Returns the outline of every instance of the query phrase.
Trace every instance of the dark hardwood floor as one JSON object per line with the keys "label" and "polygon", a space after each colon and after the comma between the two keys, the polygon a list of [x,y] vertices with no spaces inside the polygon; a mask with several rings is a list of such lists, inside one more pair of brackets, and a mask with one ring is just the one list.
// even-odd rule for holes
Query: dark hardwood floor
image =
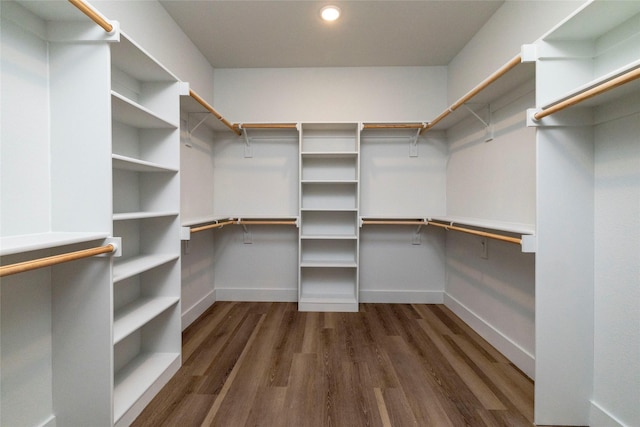
{"label": "dark hardwood floor", "polygon": [[217,302],[183,333],[183,366],[136,420],[133,426],[288,426],[303,427],[326,426],[510,426],[533,426],[533,382],[443,305],[397,304],[360,304],[360,313],[298,313],[296,303],[251,303]]}

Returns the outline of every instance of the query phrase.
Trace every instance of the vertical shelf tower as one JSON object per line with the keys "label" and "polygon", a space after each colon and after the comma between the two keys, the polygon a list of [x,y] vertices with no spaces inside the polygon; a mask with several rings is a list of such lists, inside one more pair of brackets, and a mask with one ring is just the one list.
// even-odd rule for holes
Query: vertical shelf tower
{"label": "vertical shelf tower", "polygon": [[113,337],[114,377],[113,416],[115,425],[129,425],[157,392],[178,369],[181,363],[179,202],[180,198],[179,169],[179,84],[176,78],[122,33],[120,42],[111,46],[111,71],[113,199],[113,234],[122,238],[123,255],[113,266],[113,292],[114,310]]}
{"label": "vertical shelf tower", "polygon": [[300,185],[299,274],[298,305],[300,311],[358,311],[358,282],[359,236],[358,218],[359,206],[359,138],[358,123],[343,124],[303,124],[300,133]]}

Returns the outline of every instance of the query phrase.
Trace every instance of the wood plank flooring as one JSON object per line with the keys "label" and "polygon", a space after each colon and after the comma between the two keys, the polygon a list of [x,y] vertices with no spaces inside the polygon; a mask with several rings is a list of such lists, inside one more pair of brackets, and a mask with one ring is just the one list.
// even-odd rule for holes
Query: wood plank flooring
{"label": "wood plank flooring", "polygon": [[217,302],[183,333],[183,366],[136,420],[133,426],[223,426],[227,427],[260,426],[324,427],[389,426],[532,426],[534,383],[443,305],[361,304],[359,313],[298,313],[296,303],[253,303]]}

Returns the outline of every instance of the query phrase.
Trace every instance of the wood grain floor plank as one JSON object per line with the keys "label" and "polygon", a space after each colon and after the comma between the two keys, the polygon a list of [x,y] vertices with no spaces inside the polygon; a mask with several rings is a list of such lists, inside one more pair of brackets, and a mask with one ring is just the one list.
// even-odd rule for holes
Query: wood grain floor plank
{"label": "wood grain floor plank", "polygon": [[439,350],[451,365],[451,366],[482,404],[485,409],[504,410],[506,409],[502,402],[496,396],[486,384],[475,372],[468,364],[468,360],[464,360],[458,353],[454,351],[444,337],[436,332],[425,320],[422,319],[417,321],[427,333]]}
{"label": "wood grain floor plank", "polygon": [[359,313],[300,313],[295,303],[251,303],[221,302],[215,304],[183,333],[184,365],[135,421],[134,427],[150,426],[301,427],[377,427],[434,426],[509,427],[532,426],[534,383],[444,306],[413,304],[362,304]]}

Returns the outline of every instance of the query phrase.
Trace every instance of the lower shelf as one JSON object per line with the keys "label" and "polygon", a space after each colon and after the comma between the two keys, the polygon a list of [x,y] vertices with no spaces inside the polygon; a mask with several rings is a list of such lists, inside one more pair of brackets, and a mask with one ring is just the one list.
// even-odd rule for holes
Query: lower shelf
{"label": "lower shelf", "polygon": [[141,327],[161,313],[170,307],[178,303],[179,297],[156,297],[154,298],[144,298],[127,305],[114,314],[113,339],[116,344],[133,332]]}
{"label": "lower shelf", "polygon": [[154,388],[160,389],[173,375],[180,368],[180,353],[143,353],[138,356],[129,363],[118,372],[115,378],[114,385],[114,422],[117,423],[144,395],[149,389]]}

